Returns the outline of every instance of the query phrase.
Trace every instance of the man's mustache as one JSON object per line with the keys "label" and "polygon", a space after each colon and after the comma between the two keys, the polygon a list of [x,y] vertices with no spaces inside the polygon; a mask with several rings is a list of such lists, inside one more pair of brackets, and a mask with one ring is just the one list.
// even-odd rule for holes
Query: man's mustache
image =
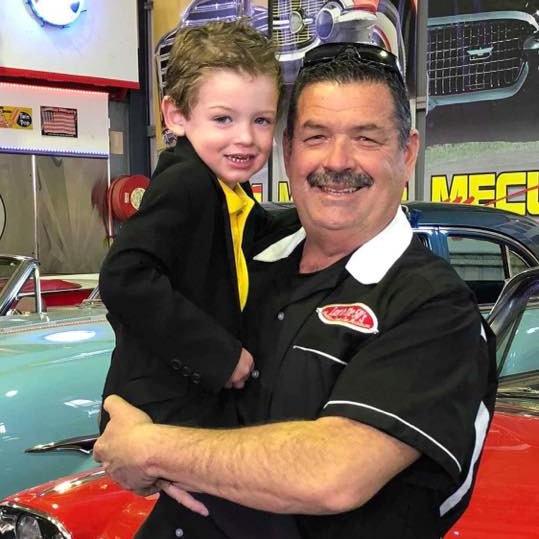
{"label": "man's mustache", "polygon": [[344,171],[312,172],[307,177],[307,181],[311,187],[324,187],[332,185],[334,186],[338,185],[345,188],[359,188],[372,186],[374,183],[373,177],[366,173],[357,173],[346,170]]}

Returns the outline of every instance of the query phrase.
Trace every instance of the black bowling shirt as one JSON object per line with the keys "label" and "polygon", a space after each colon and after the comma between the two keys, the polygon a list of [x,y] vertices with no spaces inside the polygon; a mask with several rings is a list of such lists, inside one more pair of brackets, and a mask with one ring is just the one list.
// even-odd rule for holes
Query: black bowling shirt
{"label": "black bowling shirt", "polygon": [[261,376],[251,381],[243,404],[247,421],[299,419],[313,419],[324,416],[341,416],[362,422],[385,432],[422,452],[420,459],[388,483],[378,494],[362,507],[338,516],[298,516],[298,523],[306,539],[346,539],[439,538],[458,518],[468,503],[480,454],[493,411],[496,384],[494,338],[479,312],[473,294],[448,263],[425,248],[413,234],[401,210],[384,231],[347,258],[315,274],[298,275],[298,266],[302,248],[302,231],[257,256],[250,269],[251,289],[246,311],[248,348],[252,351]]}

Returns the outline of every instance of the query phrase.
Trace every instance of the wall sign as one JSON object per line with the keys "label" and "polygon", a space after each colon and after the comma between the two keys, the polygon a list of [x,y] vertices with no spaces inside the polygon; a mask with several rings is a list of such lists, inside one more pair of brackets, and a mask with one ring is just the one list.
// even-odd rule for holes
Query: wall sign
{"label": "wall sign", "polygon": [[81,14],[85,9],[85,0],[80,0],[76,1],[70,0],[24,0],[36,17],[40,20],[42,24],[48,24],[53,26],[62,27],[68,26],[76,21]]}
{"label": "wall sign", "polygon": [[69,89],[0,82],[0,95],[4,101],[0,103],[0,153],[5,152],[10,153],[47,154],[69,156],[84,156],[96,158],[109,158],[109,140],[108,93],[94,91]]}

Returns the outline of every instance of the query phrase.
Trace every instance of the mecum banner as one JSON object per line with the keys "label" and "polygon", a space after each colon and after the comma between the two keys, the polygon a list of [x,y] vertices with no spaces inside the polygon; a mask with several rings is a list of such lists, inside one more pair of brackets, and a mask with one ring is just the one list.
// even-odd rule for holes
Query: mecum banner
{"label": "mecum banner", "polygon": [[462,202],[497,207],[539,219],[539,8],[539,0],[429,0],[427,61],[428,83],[428,109],[426,118],[425,199],[436,201]]}
{"label": "mecum banner", "polygon": [[[164,77],[168,60],[168,54],[176,31],[180,26],[198,24],[211,20],[228,20],[246,16],[260,32],[271,36],[277,47],[277,56],[281,64],[287,88],[292,84],[306,52],[321,43],[350,41],[372,43],[383,47],[397,56],[408,84],[413,105],[415,98],[416,62],[416,22],[417,0],[272,0],[268,3],[261,0],[194,0],[190,2],[163,0],[154,0],[154,44],[156,83],[156,123],[160,132],[158,149],[171,142],[167,140],[167,134],[160,125],[158,103],[164,92]],[[290,192],[282,161],[281,140],[284,118],[280,117],[277,127],[273,155],[270,163],[252,181],[254,190],[260,200],[290,201]]]}

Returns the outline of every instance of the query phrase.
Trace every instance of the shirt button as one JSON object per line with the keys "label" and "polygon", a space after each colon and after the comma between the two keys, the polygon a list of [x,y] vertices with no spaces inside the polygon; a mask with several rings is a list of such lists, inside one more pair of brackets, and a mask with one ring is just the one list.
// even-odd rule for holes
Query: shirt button
{"label": "shirt button", "polygon": [[172,369],[177,371],[180,370],[183,364],[180,359],[176,358],[173,358],[170,362]]}
{"label": "shirt button", "polygon": [[260,375],[260,371],[257,369],[253,369],[253,371],[251,373],[251,378],[256,379],[258,379]]}
{"label": "shirt button", "polygon": [[283,313],[282,311],[277,314],[277,319],[281,321],[284,320],[285,316],[284,311]]}
{"label": "shirt button", "polygon": [[181,370],[181,374],[186,377],[191,375],[191,370],[189,366],[185,365],[184,365]]}

